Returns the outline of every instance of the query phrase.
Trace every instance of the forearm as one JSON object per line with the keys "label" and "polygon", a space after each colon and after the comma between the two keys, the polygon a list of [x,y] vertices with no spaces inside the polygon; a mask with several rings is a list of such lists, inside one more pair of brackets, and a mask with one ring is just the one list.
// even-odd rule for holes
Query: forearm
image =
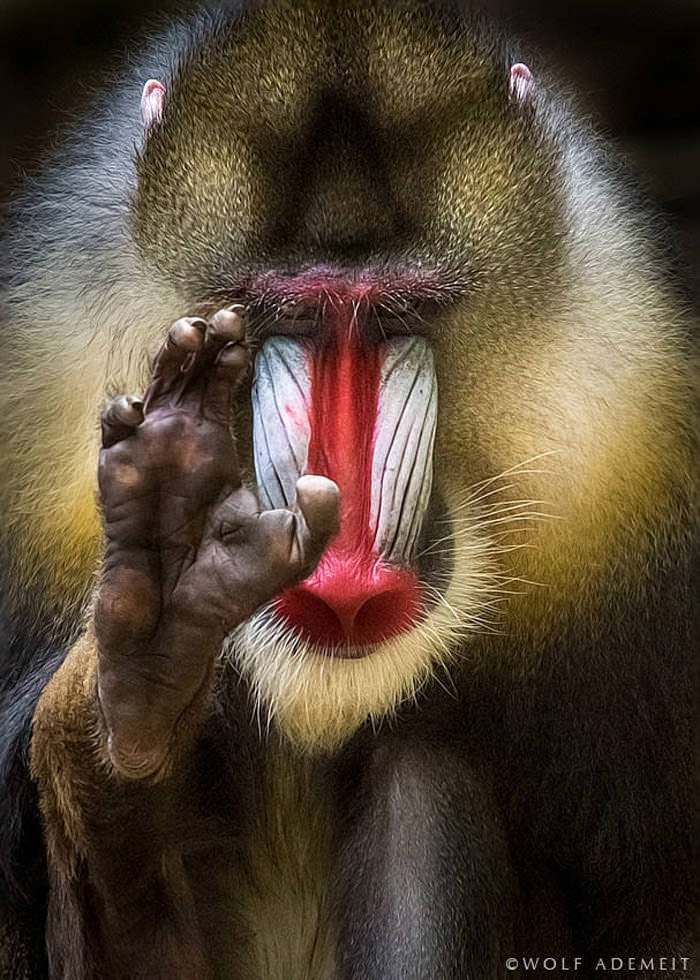
{"label": "forearm", "polygon": [[[95,808],[94,794],[97,787],[106,790],[141,776],[147,786],[174,778],[177,767],[190,750],[206,713],[211,694],[211,680],[214,670],[212,657],[202,671],[202,679],[193,694],[185,698],[184,706],[165,735],[165,720],[159,729],[163,738],[161,763],[158,767],[127,768],[117,755],[113,743],[117,742],[128,760],[131,745],[137,755],[139,725],[147,729],[150,713],[157,709],[165,719],[167,697],[179,703],[184,698],[156,681],[135,683],[145,668],[134,662],[132,671],[122,671],[120,681],[105,682],[105,665],[100,655],[94,624],[90,622],[40,696],[34,716],[31,746],[31,772],[42,793],[42,802],[52,795],[64,811],[63,816],[72,822],[78,813],[87,806]],[[68,833],[77,841],[78,827],[71,826]]]}
{"label": "forearm", "polygon": [[[31,770],[38,787],[50,882],[48,938],[57,977],[85,980],[89,977],[172,978],[188,976],[208,977],[187,880],[182,869],[180,843],[169,829],[182,805],[180,788],[186,777],[187,759],[199,726],[193,722],[172,741],[168,768],[159,770],[159,778],[129,779],[114,765],[98,693],[98,652],[94,630],[91,624],[67,655],[65,662],[43,691],[35,713],[31,749]],[[163,942],[153,943],[156,934]],[[99,927],[91,920],[97,915]]]}

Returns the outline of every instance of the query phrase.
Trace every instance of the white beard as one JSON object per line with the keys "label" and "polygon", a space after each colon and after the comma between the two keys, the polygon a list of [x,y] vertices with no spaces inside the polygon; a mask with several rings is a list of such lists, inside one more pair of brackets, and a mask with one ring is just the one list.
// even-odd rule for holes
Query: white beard
{"label": "white beard", "polygon": [[232,662],[250,686],[260,730],[274,725],[299,749],[310,752],[329,752],[337,749],[368,720],[374,728],[390,717],[401,703],[414,698],[436,673],[445,672],[461,650],[463,641],[471,633],[494,629],[493,606],[502,590],[504,577],[496,568],[489,542],[475,538],[467,526],[455,532],[454,548],[457,564],[445,594],[430,590],[434,603],[417,626],[378,645],[358,658],[342,658],[303,639],[282,621],[271,604],[236,629],[227,640],[222,654]]}

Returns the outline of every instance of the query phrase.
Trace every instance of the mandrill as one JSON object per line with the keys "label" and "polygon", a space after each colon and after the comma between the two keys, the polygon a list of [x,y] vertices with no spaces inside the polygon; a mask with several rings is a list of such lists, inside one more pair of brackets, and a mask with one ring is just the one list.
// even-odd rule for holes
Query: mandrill
{"label": "mandrill", "polygon": [[154,42],[18,198],[4,244],[0,429],[4,649],[0,663],[0,974],[9,980],[481,980],[552,976],[552,963],[596,978],[623,957],[629,980],[665,973],[698,980],[698,785],[697,448],[689,322],[666,277],[666,235],[602,144],[542,72],[529,70],[501,34],[452,4],[372,0],[269,2],[200,13]]}

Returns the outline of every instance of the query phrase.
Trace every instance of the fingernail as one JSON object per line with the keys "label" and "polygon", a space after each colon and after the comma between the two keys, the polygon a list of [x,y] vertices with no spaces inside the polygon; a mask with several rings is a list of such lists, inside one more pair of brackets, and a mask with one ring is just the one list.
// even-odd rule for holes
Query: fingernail
{"label": "fingernail", "polygon": [[170,333],[170,338],[173,343],[186,350],[197,350],[201,347],[204,331],[206,327],[205,321],[200,318],[180,318],[172,327]]}

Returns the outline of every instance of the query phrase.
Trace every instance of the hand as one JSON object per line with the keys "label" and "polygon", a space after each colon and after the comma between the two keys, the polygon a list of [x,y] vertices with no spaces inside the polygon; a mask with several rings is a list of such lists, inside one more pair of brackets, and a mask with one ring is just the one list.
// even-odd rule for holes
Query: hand
{"label": "hand", "polygon": [[338,522],[337,486],[323,477],[305,476],[298,481],[296,507],[260,513],[255,495],[242,487],[233,433],[232,392],[248,368],[250,356],[245,343],[242,307],[218,312],[208,323],[195,317],[177,320],[155,360],[144,400],[122,396],[109,403],[103,413],[99,481],[107,544],[95,609],[95,627],[98,645],[98,694],[107,731],[109,752],[115,767],[128,776],[150,775],[163,767],[178,723],[208,684],[212,667],[226,634],[281,591],[307,576],[315,567]]}

